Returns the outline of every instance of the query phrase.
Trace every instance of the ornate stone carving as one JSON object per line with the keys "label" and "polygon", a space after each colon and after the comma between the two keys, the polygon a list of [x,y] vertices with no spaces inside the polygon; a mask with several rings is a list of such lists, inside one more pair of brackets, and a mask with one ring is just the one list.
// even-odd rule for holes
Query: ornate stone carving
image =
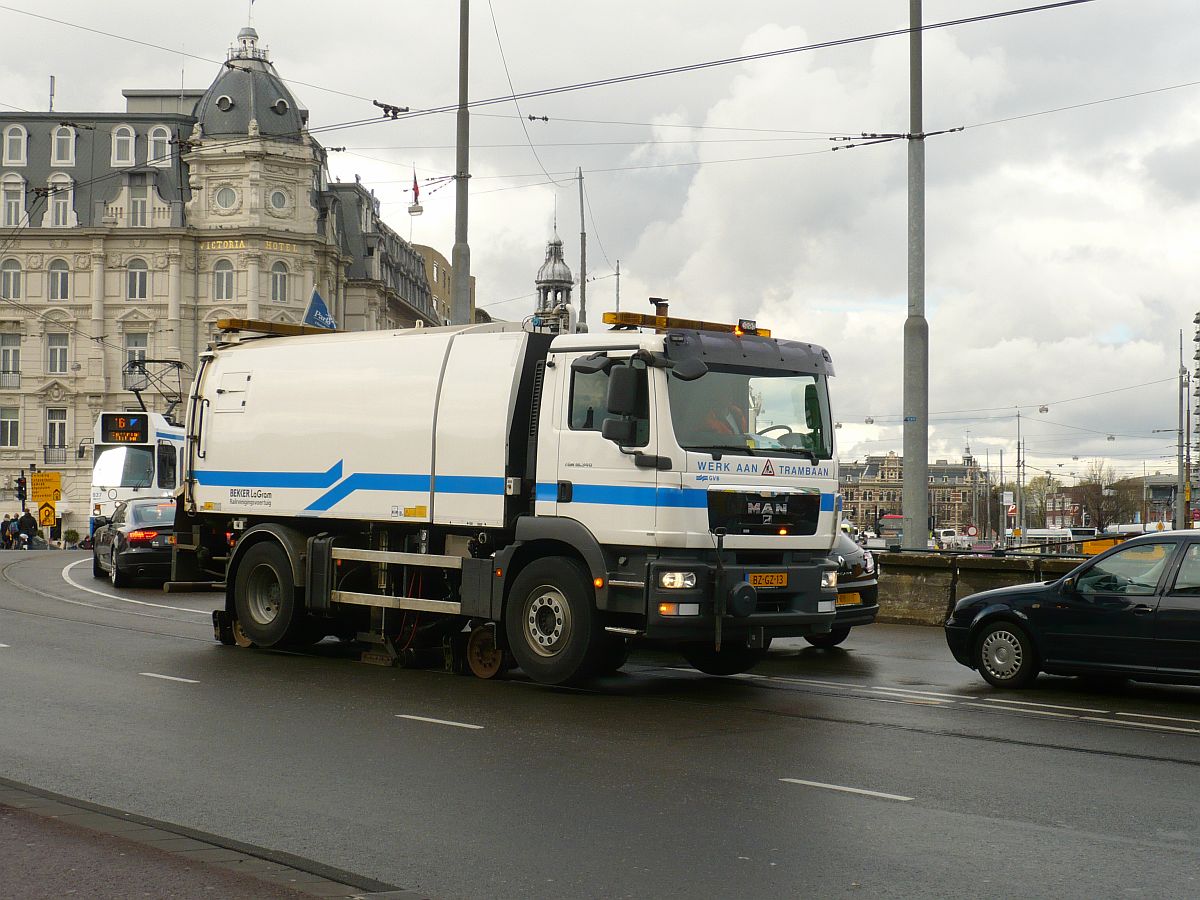
{"label": "ornate stone carving", "polygon": [[156,254],[153,258],[153,262],[155,270],[161,270],[166,268],[168,264],[168,258],[167,254]]}
{"label": "ornate stone carving", "polygon": [[123,260],[120,254],[116,253],[107,253],[106,267],[112,269],[119,269],[123,264]]}
{"label": "ornate stone carving", "polygon": [[36,270],[42,268],[44,260],[42,254],[32,254],[27,257],[27,265],[29,269]]}
{"label": "ornate stone carving", "polygon": [[69,246],[69,242],[65,239],[52,239],[50,242],[50,247],[54,249],[63,249]]}
{"label": "ornate stone carving", "polygon": [[74,259],[74,267],[78,270],[88,270],[91,268],[92,260],[90,254],[82,253],[76,253]]}
{"label": "ornate stone carving", "polygon": [[130,246],[137,249],[141,249],[147,246],[147,240],[143,238],[135,238],[130,241]]}

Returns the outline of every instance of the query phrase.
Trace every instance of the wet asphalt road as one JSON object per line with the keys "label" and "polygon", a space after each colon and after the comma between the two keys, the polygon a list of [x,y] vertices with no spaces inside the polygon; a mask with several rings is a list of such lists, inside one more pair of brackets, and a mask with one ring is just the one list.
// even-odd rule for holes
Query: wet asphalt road
{"label": "wet asphalt road", "polygon": [[747,678],[706,678],[667,654],[636,654],[624,671],[585,690],[547,689],[515,677],[502,682],[362,665],[331,644],[305,655],[226,648],[213,643],[209,618],[215,595],[167,595],[147,587],[119,591],[93,579],[84,553],[0,553],[0,777],[297,856],[440,897],[574,897],[965,896],[1200,896],[1200,688],[1138,685],[1103,693],[1069,679],[1043,677],[1031,691],[1000,694],[951,659],[938,629],[879,626],[856,630],[842,649],[821,651],[788,641]]}

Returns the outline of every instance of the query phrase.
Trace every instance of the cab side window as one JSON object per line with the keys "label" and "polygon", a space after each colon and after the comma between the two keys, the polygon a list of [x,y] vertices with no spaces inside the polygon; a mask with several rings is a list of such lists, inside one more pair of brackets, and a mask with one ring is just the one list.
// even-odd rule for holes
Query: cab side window
{"label": "cab side window", "polygon": [[158,465],[157,486],[161,488],[172,489],[176,486],[176,450],[171,444],[158,444],[157,449],[157,459]]}
{"label": "cab side window", "polygon": [[[573,371],[568,418],[569,429],[576,431],[593,431],[600,432],[605,419],[611,417],[606,404],[609,379],[608,372],[589,373]],[[648,380],[644,364],[639,360],[632,363],[640,372],[637,412],[633,415],[636,426],[634,446],[646,446],[649,439],[649,401]]]}
{"label": "cab side window", "polygon": [[1200,544],[1193,544],[1188,547],[1171,593],[1179,594],[1200,595]]}

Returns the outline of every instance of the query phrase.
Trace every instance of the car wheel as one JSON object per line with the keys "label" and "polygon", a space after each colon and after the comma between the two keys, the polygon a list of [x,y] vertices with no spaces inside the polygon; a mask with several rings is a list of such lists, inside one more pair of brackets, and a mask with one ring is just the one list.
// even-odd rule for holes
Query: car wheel
{"label": "car wheel", "polygon": [[766,656],[766,649],[732,645],[725,645],[718,652],[711,643],[692,643],[683,645],[680,649],[683,656],[692,667],[706,674],[718,676],[729,676],[743,673],[752,668]]}
{"label": "car wheel", "polygon": [[114,588],[123,588],[128,586],[130,580],[128,576],[119,569],[117,558],[117,551],[114,549],[111,554],[110,559],[110,572],[109,572],[111,583]]}
{"label": "car wheel", "polygon": [[253,545],[246,553],[238,567],[234,582],[234,601],[236,616],[242,632],[250,642],[260,647],[271,647],[284,644],[303,635],[307,623],[302,612],[292,574],[291,564],[285,552],[278,544],[269,541]]}
{"label": "car wheel", "polygon": [[850,633],[850,629],[846,627],[844,628],[834,628],[827,634],[817,634],[805,636],[805,640],[813,646],[818,648],[825,649],[832,648],[844,642]]}
{"label": "car wheel", "polygon": [[505,625],[509,648],[521,669],[535,681],[548,684],[560,684],[580,681],[593,674],[602,649],[604,634],[594,603],[590,579],[577,563],[564,557],[550,557],[531,562],[514,580],[505,606]]}
{"label": "car wheel", "polygon": [[98,554],[93,551],[93,561],[92,573],[95,578],[99,579],[103,579],[107,577],[107,574],[102,567]]}
{"label": "car wheel", "polygon": [[985,680],[996,687],[1017,689],[1027,686],[1036,677],[1038,669],[1032,642],[1028,634],[1022,627],[1007,621],[1002,621],[986,625],[975,643],[975,666]]}

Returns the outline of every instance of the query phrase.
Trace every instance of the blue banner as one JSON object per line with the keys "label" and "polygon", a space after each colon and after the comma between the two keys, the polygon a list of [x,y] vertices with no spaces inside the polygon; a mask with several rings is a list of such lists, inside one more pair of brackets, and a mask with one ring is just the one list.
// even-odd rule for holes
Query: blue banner
{"label": "blue banner", "polygon": [[321,297],[315,286],[303,321],[307,325],[336,331],[337,326],[335,321],[322,297]]}

